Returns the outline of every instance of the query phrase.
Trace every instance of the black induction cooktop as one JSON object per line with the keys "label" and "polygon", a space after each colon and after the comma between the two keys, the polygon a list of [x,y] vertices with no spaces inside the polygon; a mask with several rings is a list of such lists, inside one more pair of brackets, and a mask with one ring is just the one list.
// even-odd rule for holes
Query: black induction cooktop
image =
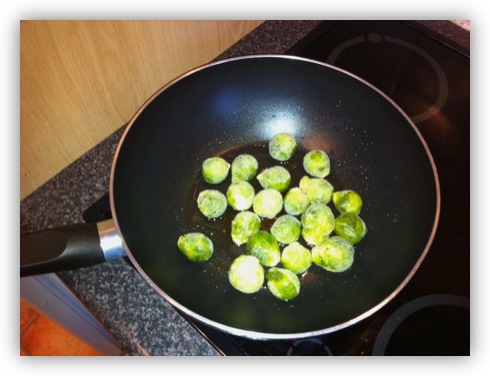
{"label": "black induction cooktop", "polygon": [[[223,355],[470,355],[470,350],[470,161],[470,63],[469,52],[416,23],[393,21],[338,21],[323,23],[308,36],[286,53],[318,60],[346,70],[371,83],[389,96],[409,115],[424,138],[433,156],[440,180],[441,196],[441,208],[439,226],[429,253],[413,278],[401,292],[383,308],[361,322],[337,332],[317,337],[294,340],[252,340],[227,334],[197,322],[183,315]],[[107,195],[85,212],[86,221],[99,220],[111,215]]]}

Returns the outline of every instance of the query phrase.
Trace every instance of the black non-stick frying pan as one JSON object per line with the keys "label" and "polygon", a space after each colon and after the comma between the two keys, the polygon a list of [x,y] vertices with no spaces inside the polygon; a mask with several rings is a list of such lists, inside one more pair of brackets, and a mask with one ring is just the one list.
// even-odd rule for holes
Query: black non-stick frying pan
{"label": "black non-stick frying pan", "polygon": [[[111,206],[115,227],[127,254],[143,277],[166,299],[177,308],[194,318],[223,331],[252,338],[298,338],[332,332],[362,320],[383,306],[405,286],[416,271],[428,251],[436,231],[440,206],[439,184],[434,163],[427,146],[415,126],[396,104],[371,85],[347,72],[320,62],[290,56],[250,56],[213,63],[188,72],[164,87],[145,103],[132,119],[118,147],[112,168],[110,190]],[[257,157],[261,169],[277,164],[270,158],[266,145],[273,135],[281,131],[294,134],[300,146],[295,156],[284,165],[292,174],[291,186],[297,186],[303,174],[302,157],[310,149],[323,149],[331,156],[332,172],[327,178],[337,190],[354,189],[362,195],[364,203],[361,215],[368,227],[368,234],[355,248],[355,262],[347,272],[334,274],[314,265],[301,278],[301,292],[297,298],[286,302],[278,300],[265,288],[251,295],[238,292],[228,282],[227,271],[233,259],[246,251],[231,241],[230,224],[235,213],[230,207],[221,219],[208,220],[197,210],[196,197],[200,190],[211,187],[201,177],[201,164],[207,157],[219,155],[231,162],[235,156],[246,152]],[[86,244],[94,244],[101,255],[96,229],[83,226],[70,229],[70,240],[63,230],[50,235],[35,234],[21,238],[21,276],[53,270],[33,252],[38,247],[49,253],[42,238],[50,243],[69,244],[69,263],[56,266],[54,270],[76,267],[104,261],[104,256],[77,255],[87,251]],[[190,231],[202,231],[214,241],[215,251],[212,259],[204,263],[191,263],[178,249],[176,243],[179,236]],[[215,188],[225,191],[230,182],[229,178]],[[263,221],[263,228],[270,226],[270,221]],[[87,242],[87,232],[94,236]]]}

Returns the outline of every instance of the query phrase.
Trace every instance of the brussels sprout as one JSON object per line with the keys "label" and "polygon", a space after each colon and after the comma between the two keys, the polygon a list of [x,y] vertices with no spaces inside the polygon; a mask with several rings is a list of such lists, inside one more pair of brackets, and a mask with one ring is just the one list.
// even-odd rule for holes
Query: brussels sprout
{"label": "brussels sprout", "polygon": [[227,199],[225,195],[218,190],[208,189],[210,190],[205,190],[200,193],[197,200],[199,210],[208,218],[215,218],[219,217],[225,213],[227,206]]}
{"label": "brussels sprout", "polygon": [[301,223],[296,217],[286,214],[276,219],[270,230],[272,235],[276,238],[277,241],[283,244],[289,244],[299,239],[299,237],[301,234]]}
{"label": "brussels sprout", "polygon": [[241,154],[234,159],[231,166],[232,182],[243,180],[248,181],[255,177],[258,171],[258,167],[259,167],[257,159],[251,155],[247,154]]}
{"label": "brussels sprout", "polygon": [[240,255],[232,263],[228,273],[229,281],[234,288],[244,293],[248,294],[257,292],[263,286],[265,273],[263,268],[256,257],[249,255]]}
{"label": "brussels sprout", "polygon": [[276,166],[265,169],[256,177],[262,187],[265,189],[271,188],[276,189],[280,192],[283,192],[287,190],[291,181],[291,176],[288,170],[281,166]]}
{"label": "brussels sprout", "polygon": [[191,232],[193,233],[188,233],[179,237],[177,244],[180,250],[190,261],[197,262],[202,262],[206,261],[210,259],[213,253],[213,243],[208,237],[201,233],[195,232]]}
{"label": "brussels sprout", "polygon": [[332,197],[335,207],[339,213],[343,214],[344,213],[348,213],[359,214],[361,210],[362,206],[362,199],[360,195],[356,192],[352,190],[345,190],[339,191],[334,192]]}
{"label": "brussels sprout", "polygon": [[270,267],[274,266],[278,264],[281,258],[280,248],[278,243],[276,239],[269,232],[261,230],[257,232],[253,235],[249,237],[246,248],[247,250],[247,254],[257,257],[262,265]]}
{"label": "brussels sprout", "polygon": [[284,248],[281,255],[281,262],[284,267],[285,268],[297,274],[301,274],[308,270],[312,263],[312,258],[310,250],[303,246],[298,242],[293,242]]}
{"label": "brussels sprout", "polygon": [[354,260],[354,246],[347,240],[338,236],[334,236],[325,240],[318,245],[312,248],[312,261],[317,265],[331,272],[342,272],[350,268]]}
{"label": "brussels sprout", "polygon": [[295,139],[293,135],[285,133],[275,135],[270,141],[269,144],[269,152],[272,158],[279,161],[286,161],[290,159],[295,153],[297,148],[297,144]]}
{"label": "brussels sprout", "polygon": [[260,230],[261,220],[259,216],[249,211],[238,212],[232,221],[231,228],[231,235],[232,239],[235,244],[240,245],[247,242],[250,236],[251,236]]}
{"label": "brussels sprout", "polygon": [[216,184],[220,183],[225,180],[227,176],[230,169],[230,165],[227,161],[222,158],[218,157],[212,157],[205,160],[202,165],[202,175],[205,181],[211,184]]}
{"label": "brussels sprout", "polygon": [[334,188],[331,183],[326,180],[322,178],[309,178],[308,176],[304,176],[300,181],[299,185],[301,190],[306,193],[310,203],[321,203],[326,204],[331,201]]}
{"label": "brussels sprout", "polygon": [[253,203],[253,199],[255,195],[255,190],[249,182],[245,181],[238,181],[232,183],[229,187],[227,191],[227,197],[229,205],[234,209],[240,211],[247,210],[251,207]]}
{"label": "brussels sprout", "polygon": [[315,203],[310,205],[301,217],[302,231],[302,236],[307,243],[315,245],[319,243],[324,239],[330,235],[334,228],[335,224],[335,217],[331,209],[326,204]]}
{"label": "brussels sprout", "polygon": [[286,301],[294,299],[298,295],[300,291],[300,283],[299,279],[296,274],[289,270],[282,268],[272,267],[274,268],[269,269],[266,276],[267,282],[267,286],[270,292],[278,299]]}
{"label": "brussels sprout", "polygon": [[328,155],[324,151],[320,150],[314,150],[309,152],[304,156],[303,161],[303,166],[306,172],[310,175],[314,177],[322,178],[330,174],[330,160]]}
{"label": "brussels sprout", "polygon": [[281,193],[275,189],[265,189],[258,192],[255,196],[253,202],[253,211],[261,217],[270,219],[275,217],[282,209],[283,205],[283,199]]}
{"label": "brussels sprout", "polygon": [[358,215],[351,213],[345,213],[338,216],[335,220],[335,233],[340,236],[348,240],[352,243],[355,244],[361,241],[364,237],[367,232],[367,228],[364,222]]}
{"label": "brussels sprout", "polygon": [[309,200],[307,195],[298,187],[294,187],[288,191],[284,198],[284,208],[286,212],[291,215],[300,215],[305,211],[309,204]]}

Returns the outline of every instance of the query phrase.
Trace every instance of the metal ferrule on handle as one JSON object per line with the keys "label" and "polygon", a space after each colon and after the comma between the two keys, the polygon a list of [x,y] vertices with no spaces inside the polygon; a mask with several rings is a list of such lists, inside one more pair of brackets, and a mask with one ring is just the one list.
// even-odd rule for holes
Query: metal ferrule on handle
{"label": "metal ferrule on handle", "polygon": [[100,244],[105,260],[108,261],[118,258],[124,257],[127,254],[123,246],[122,240],[116,230],[115,225],[112,219],[111,219],[97,223],[98,233],[99,231]]}

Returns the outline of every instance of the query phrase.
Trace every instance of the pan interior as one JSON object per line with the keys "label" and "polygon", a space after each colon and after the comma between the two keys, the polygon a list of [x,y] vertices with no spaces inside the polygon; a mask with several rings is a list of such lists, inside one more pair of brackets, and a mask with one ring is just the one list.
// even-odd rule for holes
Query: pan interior
{"label": "pan interior", "polygon": [[[208,323],[226,330],[281,335],[327,331],[350,322],[384,301],[406,280],[425,252],[436,222],[438,195],[433,167],[423,142],[406,117],[380,93],[355,77],[322,64],[300,59],[273,57],[259,57],[233,60],[198,70],[178,80],[153,97],[133,120],[119,148],[112,177],[112,199],[117,222],[132,259],[160,292],[174,304]],[[230,207],[222,218],[207,221],[197,209],[196,196],[203,188],[217,188],[225,194],[230,178],[216,187],[202,182],[200,167],[203,161],[210,156],[222,156],[230,162],[240,153],[254,154],[259,161],[259,170],[277,164],[268,156],[267,143],[273,135],[280,132],[293,133],[301,146],[293,159],[285,165],[293,174],[292,186],[297,186],[302,175],[302,156],[307,150],[323,149],[331,156],[332,172],[327,178],[337,190],[352,188],[362,195],[364,203],[361,215],[368,227],[368,235],[356,246],[354,266],[344,273],[334,274],[313,265],[301,278],[301,292],[297,298],[288,302],[279,301],[265,289],[251,295],[243,294],[233,289],[228,281],[227,270],[235,256],[246,252],[230,240],[230,223],[234,213]],[[198,264],[187,261],[175,245],[179,236],[189,231],[199,231],[208,235],[215,243],[215,253],[209,262]]]}

